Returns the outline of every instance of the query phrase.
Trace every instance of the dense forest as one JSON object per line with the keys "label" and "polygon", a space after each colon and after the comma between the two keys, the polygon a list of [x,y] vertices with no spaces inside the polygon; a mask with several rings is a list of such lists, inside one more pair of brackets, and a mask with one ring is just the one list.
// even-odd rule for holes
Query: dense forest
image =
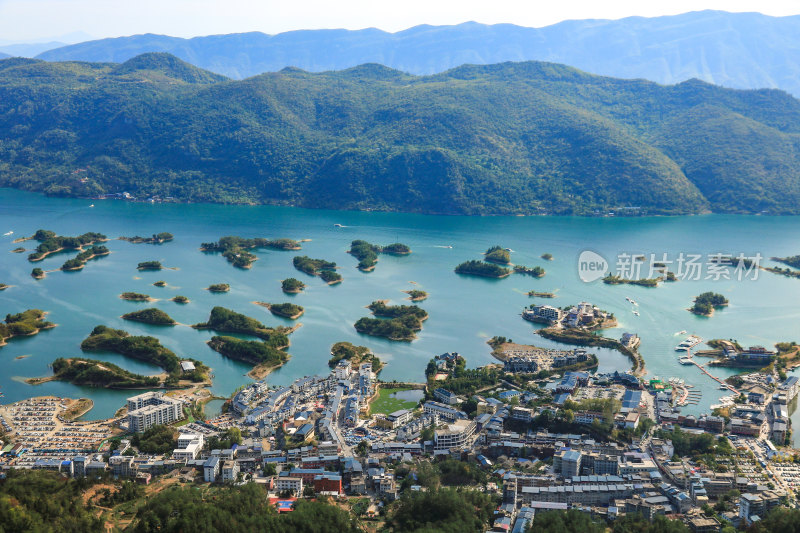
{"label": "dense forest", "polygon": [[57,379],[69,382],[78,385],[112,388],[127,388],[156,387],[161,383],[158,377],[145,376],[131,372],[111,363],[83,358],[57,358],[52,364],[54,375]]}
{"label": "dense forest", "polygon": [[286,334],[289,329],[284,327],[272,328],[266,326],[255,319],[220,306],[216,306],[211,311],[208,322],[196,324],[192,327],[199,329],[211,329],[219,332],[251,335],[261,339],[271,346],[280,349],[288,346],[289,342]]}
{"label": "dense forest", "polygon": [[667,87],[643,80],[622,80],[591,75],[563,65],[536,62],[466,65],[433,76],[414,76],[374,64],[314,74],[291,68],[235,82],[201,70],[165,53],[141,54],[125,63],[54,63],[18,58],[0,60],[0,185],[64,196],[92,196],[128,192],[139,197],[173,197],[179,200],[278,204],[320,208],[385,210],[453,214],[592,214],[614,210],[616,214],[728,212],[797,214],[800,204],[800,101],[779,90],[744,91],[725,89],[694,80]]}

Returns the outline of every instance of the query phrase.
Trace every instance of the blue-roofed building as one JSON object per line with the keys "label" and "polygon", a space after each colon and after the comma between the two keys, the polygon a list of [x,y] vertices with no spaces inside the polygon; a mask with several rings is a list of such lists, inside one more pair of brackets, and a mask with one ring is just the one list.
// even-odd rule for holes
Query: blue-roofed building
{"label": "blue-roofed building", "polygon": [[554,398],[554,402],[553,403],[557,405],[563,405],[566,401],[570,399],[570,394],[568,393],[559,393],[561,394],[557,394]]}
{"label": "blue-roofed building", "polygon": [[298,440],[305,441],[311,438],[313,438],[314,434],[314,425],[307,423],[298,428],[294,435]]}
{"label": "blue-roofed building", "polygon": [[629,390],[631,389],[625,391],[622,400],[622,409],[632,410],[637,409],[642,401],[642,396],[643,392],[640,390]]}
{"label": "blue-roofed building", "polygon": [[446,389],[440,387],[434,390],[434,397],[438,400],[448,405],[454,405],[459,403],[459,400],[456,394]]}
{"label": "blue-roofed building", "polygon": [[508,400],[521,394],[521,392],[516,390],[506,390],[508,391],[503,391],[497,394],[498,397],[502,400]]}

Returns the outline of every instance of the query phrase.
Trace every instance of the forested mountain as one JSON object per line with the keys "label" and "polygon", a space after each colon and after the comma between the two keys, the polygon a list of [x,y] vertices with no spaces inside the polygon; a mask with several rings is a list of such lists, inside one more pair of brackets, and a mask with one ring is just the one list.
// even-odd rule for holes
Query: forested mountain
{"label": "forested mountain", "polygon": [[644,78],[668,85],[694,78],[732,88],[782,88],[800,97],[800,17],[771,17],[755,13],[730,13],[718,11],[701,11],[672,16],[648,18],[634,17],[617,20],[573,20],[541,28],[527,28],[509,24],[487,25],[472,22],[453,26],[418,26],[393,34],[376,29],[295,31],[272,35],[255,32],[184,39],[153,34],[90,41],[43,52],[38,58],[59,61],[69,60],[123,62],[144,52],[169,52],[195,65],[234,78],[243,78],[292,66],[311,71],[338,70],[372,62],[414,74],[439,73],[464,64],[489,64],[510,61],[537,60],[567,64],[592,73],[623,78]]}
{"label": "forested mountain", "polygon": [[372,209],[435,213],[585,213],[632,206],[648,213],[745,212],[800,213],[800,101],[779,90],[738,91],[694,80],[668,87],[642,80],[621,80],[590,75],[566,66],[537,62],[460,67],[434,76],[416,77],[372,63],[339,72],[309,73],[292,68],[239,81],[224,79],[165,54],[145,54],[122,64],[54,63],[19,58],[0,60],[0,184],[61,195],[94,195],[126,191],[139,196],[170,196],[189,201],[262,202],[323,208]]}

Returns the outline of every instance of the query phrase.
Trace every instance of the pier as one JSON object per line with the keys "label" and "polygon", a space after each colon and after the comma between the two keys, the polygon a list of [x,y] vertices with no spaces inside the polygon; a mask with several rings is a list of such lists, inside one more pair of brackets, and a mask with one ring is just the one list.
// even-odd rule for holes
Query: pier
{"label": "pier", "polygon": [[692,360],[691,362],[701,370],[705,374],[720,384],[728,389],[732,392],[738,395],[739,391],[732,386],[727,383],[723,380],[713,375],[706,370],[704,366]]}

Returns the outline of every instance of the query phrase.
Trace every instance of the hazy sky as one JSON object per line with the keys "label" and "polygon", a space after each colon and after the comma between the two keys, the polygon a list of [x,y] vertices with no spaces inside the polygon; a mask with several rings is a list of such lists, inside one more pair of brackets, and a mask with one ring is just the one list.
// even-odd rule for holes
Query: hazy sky
{"label": "hazy sky", "polygon": [[97,38],[144,33],[156,33],[187,37],[212,34],[254,31],[273,33],[297,29],[377,27],[389,31],[396,31],[420,24],[453,24],[471,20],[486,23],[508,22],[526,26],[543,26],[567,19],[594,18],[620,18],[628,16],[655,16],[704,9],[735,11],[755,11],[774,16],[800,14],[800,2],[793,0],[531,0],[524,1],[488,0],[0,0],[0,41],[31,41],[83,32]]}

